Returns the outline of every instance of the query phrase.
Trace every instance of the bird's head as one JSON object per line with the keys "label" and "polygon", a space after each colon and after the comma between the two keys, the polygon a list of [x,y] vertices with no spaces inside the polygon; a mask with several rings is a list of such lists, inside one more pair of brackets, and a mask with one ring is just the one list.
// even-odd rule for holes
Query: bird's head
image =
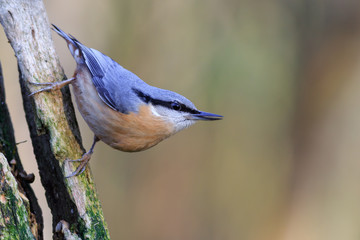
{"label": "bird's head", "polygon": [[183,96],[174,92],[167,90],[152,87],[150,91],[142,91],[139,89],[133,89],[134,92],[141,101],[146,104],[150,105],[153,114],[159,117],[172,124],[174,128],[174,133],[179,131],[190,126],[196,122],[200,120],[204,120],[208,121],[215,120],[219,120],[223,118],[223,116],[206,112],[199,111],[192,102]]}

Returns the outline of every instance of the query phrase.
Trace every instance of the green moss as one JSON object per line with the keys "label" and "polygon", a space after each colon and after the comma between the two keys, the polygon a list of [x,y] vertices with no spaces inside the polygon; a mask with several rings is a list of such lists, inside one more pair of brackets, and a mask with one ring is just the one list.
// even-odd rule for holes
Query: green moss
{"label": "green moss", "polygon": [[1,231],[0,233],[1,239],[35,239],[31,231],[29,219],[29,204],[23,199],[19,195],[17,183],[14,177],[11,173],[10,168],[3,154],[0,153],[0,177],[2,182],[2,186],[0,189],[0,195],[1,197],[0,206],[2,217],[0,221]]}
{"label": "green moss", "polygon": [[106,224],[102,214],[101,206],[96,194],[95,189],[93,183],[88,185],[87,186],[86,193],[86,197],[89,199],[88,203],[91,203],[86,206],[86,211],[91,222],[91,225],[89,229],[87,229],[87,233],[84,234],[91,237],[92,235],[92,239],[105,239],[103,240],[110,239],[110,238]]}

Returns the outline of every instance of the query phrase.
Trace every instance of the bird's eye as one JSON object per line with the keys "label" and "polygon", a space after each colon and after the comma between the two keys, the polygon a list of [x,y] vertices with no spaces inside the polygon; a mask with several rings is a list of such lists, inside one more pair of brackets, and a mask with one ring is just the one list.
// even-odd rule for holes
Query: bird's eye
{"label": "bird's eye", "polygon": [[177,111],[181,110],[181,106],[180,103],[179,103],[176,101],[175,101],[171,103],[171,107],[172,109]]}

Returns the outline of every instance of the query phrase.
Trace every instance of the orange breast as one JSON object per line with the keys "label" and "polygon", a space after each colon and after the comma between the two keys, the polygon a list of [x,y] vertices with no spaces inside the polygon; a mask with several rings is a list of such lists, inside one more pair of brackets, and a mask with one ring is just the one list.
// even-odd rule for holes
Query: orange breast
{"label": "orange breast", "polygon": [[84,68],[78,68],[76,72],[76,81],[74,81],[73,85],[76,101],[80,112],[94,134],[104,142],[112,147],[120,150],[129,152],[145,150],[155,145],[172,134],[174,130],[173,126],[163,118],[154,115],[148,105],[144,105],[140,106],[138,113],[134,113],[124,114],[113,110],[104,103],[100,98],[91,80],[91,76],[88,70]]}
{"label": "orange breast", "polygon": [[148,105],[142,105],[139,109],[138,113],[123,114],[118,112],[115,112],[117,116],[116,117],[117,123],[111,127],[114,131],[114,133],[107,136],[103,136],[104,142],[117,149],[124,151],[139,151],[147,149],[155,145],[172,134],[173,129],[169,123],[154,115]]}

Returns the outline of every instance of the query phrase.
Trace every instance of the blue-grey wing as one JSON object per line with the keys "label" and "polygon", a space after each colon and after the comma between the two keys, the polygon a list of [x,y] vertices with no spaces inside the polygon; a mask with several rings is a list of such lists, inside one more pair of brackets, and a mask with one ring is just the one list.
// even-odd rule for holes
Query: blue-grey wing
{"label": "blue-grey wing", "polygon": [[83,55],[87,66],[92,76],[93,83],[100,97],[104,103],[114,110],[124,113],[128,113],[130,111],[136,111],[137,98],[132,90],[132,86],[137,85],[142,85],[146,84],[134,74],[121,66],[109,57],[94,49],[88,48],[80,43],[79,46]]}

